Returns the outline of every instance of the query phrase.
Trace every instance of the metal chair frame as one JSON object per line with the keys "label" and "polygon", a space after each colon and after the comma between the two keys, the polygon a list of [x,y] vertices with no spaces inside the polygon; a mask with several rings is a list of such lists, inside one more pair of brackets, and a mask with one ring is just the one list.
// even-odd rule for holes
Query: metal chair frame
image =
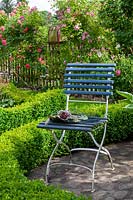
{"label": "metal chair frame", "polygon": [[[103,145],[106,134],[107,124],[109,96],[113,93],[109,91],[112,89],[113,81],[110,79],[113,77],[113,73],[115,65],[116,64],[112,64],[86,63],[68,63],[66,69],[65,78],[67,78],[63,81],[65,81],[64,88],[66,88],[65,92],[67,97],[66,100],[66,110],[69,110],[69,102],[74,102],[97,103],[101,103],[105,104],[105,114],[103,118],[96,118],[94,116],[94,120],[96,120],[96,123],[93,122],[93,118],[91,118],[92,121],[88,123],[75,126],[71,126],[62,124],[58,124],[50,123],[49,125],[49,120],[45,122],[40,123],[37,127],[42,128],[50,129],[54,138],[56,142],[56,145],[52,152],[47,164],[46,173],[46,182],[48,185],[49,179],[50,167],[54,165],[61,165],[59,164],[65,165],[76,166],[84,168],[90,171],[92,175],[92,182],[91,191],[93,192],[95,191],[94,186],[95,176],[96,164],[100,153],[107,155],[111,165],[112,170],[114,169],[113,164],[112,158],[109,152]],[[66,133],[66,130],[79,130],[84,131],[88,133],[92,139],[96,147],[97,148],[76,148],[70,149],[68,145],[66,145],[63,141],[63,139]],[[94,160],[92,170],[90,167],[83,165],[77,164],[72,162],[72,152],[74,152],[75,151],[92,151],[96,152],[96,155]],[[64,145],[70,154],[70,161],[68,162],[58,162],[52,163],[52,160],[54,156],[56,150],[58,149],[59,145]],[[71,94],[98,95],[105,95],[105,101],[95,101],[73,100],[69,98]],[[103,124],[104,122],[104,129],[102,139],[100,144],[96,141],[92,133],[91,132],[95,125],[99,124]],[[101,77],[107,78],[107,82],[106,80],[98,80],[98,81],[94,79],[92,80],[85,79],[81,80],[81,81],[77,79],[77,76],[81,78],[83,77],[88,78],[93,77],[93,78],[97,77],[101,79]],[[61,137],[58,139],[54,130],[56,129],[61,130],[62,132]],[[100,89],[98,88],[107,90],[104,92],[94,91],[94,89]],[[73,73],[78,71],[79,71],[81,72],[81,74],[77,74]],[[97,73],[87,73],[86,75],[86,72],[96,72]],[[84,87],[88,89],[84,91]],[[76,80],[71,78],[76,77]],[[107,74],[104,74],[103,72],[107,72]],[[98,84],[102,84],[101,86],[97,85]],[[102,72],[103,73],[101,74],[98,72]],[[83,85],[81,83],[82,81]],[[78,82],[79,84],[76,83]]]}

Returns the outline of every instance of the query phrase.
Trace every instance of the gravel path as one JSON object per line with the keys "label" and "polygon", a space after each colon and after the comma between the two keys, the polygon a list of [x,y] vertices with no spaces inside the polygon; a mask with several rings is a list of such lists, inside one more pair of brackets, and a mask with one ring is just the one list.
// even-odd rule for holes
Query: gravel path
{"label": "gravel path", "polygon": [[[90,192],[91,185],[90,182],[90,173],[83,168],[60,165],[53,166],[51,169],[51,175],[50,184],[56,185],[60,185],[64,189],[73,192],[78,195],[82,194],[86,196],[92,195],[92,200],[133,200],[133,145],[133,141],[128,142],[124,142],[116,144],[108,145],[107,148],[110,152],[112,156],[114,164],[115,169],[113,172],[110,167],[110,164],[105,156],[101,155],[97,163],[96,171],[95,192],[93,193]],[[88,163],[92,164],[90,161],[94,156],[93,152],[89,152],[89,156],[86,152],[77,152],[73,154],[73,160],[80,164],[83,163]],[[43,179],[47,165],[43,165],[33,170],[32,170],[28,177],[32,180],[33,179]],[[66,156],[61,158],[56,158],[56,160],[62,161],[66,161],[70,157]]]}

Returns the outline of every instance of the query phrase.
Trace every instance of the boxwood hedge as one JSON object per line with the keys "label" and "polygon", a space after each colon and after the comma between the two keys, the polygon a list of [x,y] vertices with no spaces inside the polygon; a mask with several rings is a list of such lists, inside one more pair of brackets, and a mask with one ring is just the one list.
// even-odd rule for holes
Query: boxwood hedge
{"label": "boxwood hedge", "polygon": [[25,102],[12,108],[0,108],[0,134],[5,131],[8,130],[12,129],[25,124],[39,118],[50,115],[52,113],[56,112],[56,111],[61,109],[64,108],[65,101],[65,97],[62,91],[57,89],[58,90],[50,90],[46,92],[35,95],[29,102]]}
{"label": "boxwood hedge", "polygon": [[[79,199],[83,200],[86,197],[76,197],[74,194],[66,192],[57,188],[50,186],[46,187],[42,181],[30,181],[24,176],[29,170],[46,161],[48,158],[54,145],[53,139],[47,130],[39,129],[35,126],[41,121],[45,118],[39,120],[14,129],[14,130],[7,131],[0,136],[0,181],[0,199],[4,200],[8,199],[15,200],[24,199],[28,200],[33,199],[46,199],[50,200],[55,199],[59,199],[74,200]],[[128,110],[123,109],[123,105],[121,103],[117,104],[110,105],[109,112],[109,116],[108,127],[107,132],[106,143],[120,141],[129,137],[131,137],[133,130],[133,113],[126,112]],[[93,145],[89,140],[89,145],[87,142],[87,135],[80,132],[77,133],[69,131],[65,138],[66,142],[70,144],[70,146],[83,146]],[[80,112],[86,111],[85,112],[90,114],[99,112],[99,116],[103,111],[103,106],[97,107],[92,106],[87,108],[80,105]],[[101,137],[101,128],[94,131],[94,135],[99,141]],[[62,148],[60,152],[61,156],[66,153],[66,149]],[[73,105],[73,109],[74,111],[77,105]],[[38,113],[37,117],[40,115]]]}
{"label": "boxwood hedge", "polygon": [[54,200],[58,199],[65,200],[82,200],[89,199],[82,196],[77,197],[72,193],[66,191],[59,188],[56,188],[52,186],[46,186],[43,182],[38,180],[34,181],[30,181],[24,175],[25,171],[23,170],[28,170],[35,166],[46,159],[51,151],[50,145],[51,139],[50,135],[45,131],[36,128],[37,121],[33,123],[29,124],[4,133],[0,137],[0,195],[0,199],[3,200],[21,200],[19,199],[26,200],[43,200],[41,199]]}
{"label": "boxwood hedge", "polygon": [[[124,107],[125,105],[126,104],[120,101],[119,103],[111,104],[109,105],[108,120],[107,131],[105,140],[105,144],[111,143],[114,142],[119,142],[128,139],[133,139],[133,112],[128,112]],[[77,132],[75,136],[75,132],[71,131],[67,138],[66,138],[68,142],[76,147],[81,146],[88,146],[88,142],[89,140],[89,145],[94,145],[90,139],[89,135],[81,133],[82,132]],[[87,115],[99,115],[99,116],[103,115],[105,111],[105,107],[102,105],[95,105],[85,106],[81,103],[78,110],[79,113],[84,113]],[[94,136],[95,134],[96,140],[100,142],[102,137],[103,131],[103,130],[102,126],[93,131]],[[75,107],[78,105],[74,104],[73,104],[71,108],[73,112],[78,109]]]}
{"label": "boxwood hedge", "polygon": [[35,91],[30,90],[26,90],[19,88],[18,88],[12,83],[7,83],[9,84],[4,84],[2,85],[1,83],[0,88],[0,94],[1,98],[6,98],[13,99],[15,101],[15,105],[18,104],[22,104],[20,103],[24,102],[32,100],[32,99],[37,92]]}

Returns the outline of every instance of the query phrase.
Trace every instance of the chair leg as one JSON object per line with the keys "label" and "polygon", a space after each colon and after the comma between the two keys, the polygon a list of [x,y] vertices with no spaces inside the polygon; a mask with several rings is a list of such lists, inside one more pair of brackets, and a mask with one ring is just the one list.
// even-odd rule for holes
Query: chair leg
{"label": "chair leg", "polygon": [[106,152],[106,156],[107,154],[111,163],[112,168],[113,170],[113,165],[111,156],[108,150],[103,147],[103,145],[106,133],[107,123],[105,123],[104,127],[104,131],[102,139],[100,145],[97,143],[92,134],[91,135],[92,138],[97,147],[99,148],[96,154],[96,156],[93,164],[92,175],[92,190],[90,191],[94,192],[94,188],[95,174],[96,163],[98,159],[100,152],[102,149]]}
{"label": "chair leg", "polygon": [[[103,150],[106,154],[107,155],[111,165],[112,170],[114,170],[114,168],[112,158],[110,152],[104,147],[102,147],[101,150]],[[91,132],[88,132],[92,139],[95,145],[99,148],[100,145],[98,144]]]}
{"label": "chair leg", "polygon": [[109,151],[104,147],[101,148],[107,153],[109,161],[110,161],[111,167],[113,171],[115,169],[113,163],[111,155]]}
{"label": "chair leg", "polygon": [[54,138],[56,142],[56,145],[52,152],[47,164],[46,171],[46,184],[48,184],[49,180],[50,167],[52,159],[56,150],[57,150],[59,145],[62,144],[66,147],[70,154],[70,161],[69,161],[71,164],[72,160],[72,155],[70,150],[68,146],[64,143],[62,141],[65,135],[65,130],[62,131],[62,135],[61,135],[60,139],[57,139],[57,138],[53,130],[52,129],[52,133]]}

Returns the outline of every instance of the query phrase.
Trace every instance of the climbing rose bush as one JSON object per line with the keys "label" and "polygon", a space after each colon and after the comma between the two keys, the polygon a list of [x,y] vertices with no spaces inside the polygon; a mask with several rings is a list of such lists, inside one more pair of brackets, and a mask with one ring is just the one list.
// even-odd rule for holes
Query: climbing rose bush
{"label": "climbing rose bush", "polygon": [[[60,29],[60,37],[62,41],[72,42],[71,43],[72,49],[72,53],[70,53],[69,58],[75,59],[72,61],[83,62],[103,62],[111,60],[111,58],[109,54],[109,48],[105,35],[105,31],[101,27],[97,16],[99,3],[98,1],[94,2],[94,1],[91,2],[87,0],[79,0],[75,1],[71,0],[66,0],[62,1],[58,0],[53,1],[51,0],[53,5],[53,8],[56,8],[56,13],[57,19],[56,28],[58,31],[58,33]],[[69,61],[65,56],[64,60]],[[68,49],[66,49],[66,52],[68,52]],[[72,56],[70,55],[73,54]]]}
{"label": "climbing rose bush", "polygon": [[[17,58],[21,64],[21,60],[26,62],[24,66],[28,69],[36,65],[35,64],[41,65],[45,59],[44,56],[45,51],[44,44],[44,37],[40,37],[40,34],[43,34],[42,29],[43,19],[36,7],[30,8],[27,4],[23,2],[19,2],[12,12],[9,14],[9,18],[5,23],[0,26],[0,50],[1,56],[5,56],[9,57],[10,61],[13,62],[13,57],[17,57]],[[0,14],[5,16],[5,15],[2,10]],[[39,58],[41,58],[41,63],[39,59]],[[27,62],[28,59],[28,64]]]}
{"label": "climbing rose bush", "polygon": [[[4,60],[8,60],[9,65],[10,69],[17,82],[18,79],[22,81],[22,84],[29,86],[30,83],[34,82],[36,84],[41,75],[45,75],[46,69],[45,53],[46,31],[46,27],[44,26],[44,22],[43,15],[38,11],[36,7],[30,8],[27,3],[23,2],[19,2],[12,12],[7,16],[4,11],[0,10],[0,57]],[[7,66],[7,61],[6,64]]]}

